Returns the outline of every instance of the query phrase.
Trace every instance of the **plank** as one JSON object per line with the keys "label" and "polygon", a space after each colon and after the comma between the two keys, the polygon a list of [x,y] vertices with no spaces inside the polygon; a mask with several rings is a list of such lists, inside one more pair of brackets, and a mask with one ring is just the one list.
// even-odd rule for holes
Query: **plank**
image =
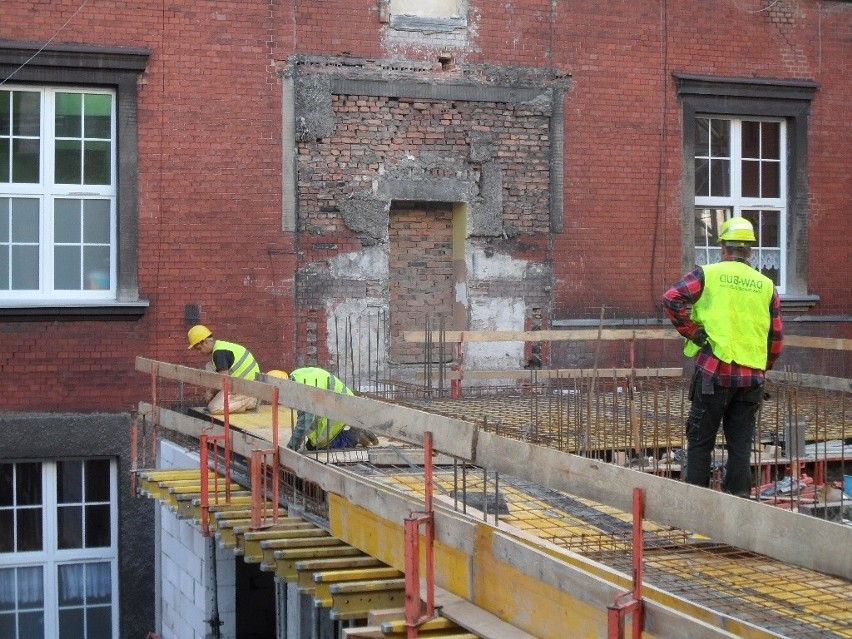
{"label": "plank", "polygon": [[565,329],[529,331],[519,330],[499,330],[445,331],[443,335],[438,331],[403,331],[404,342],[421,343],[431,341],[435,344],[441,343],[442,338],[445,343],[472,342],[493,342],[516,341],[532,342],[545,341],[604,341],[638,339],[685,339],[673,329],[652,328],[650,329]]}
{"label": "plank", "polygon": [[434,379],[456,380],[463,379],[469,380],[508,379],[548,379],[599,378],[625,377],[632,376],[642,378],[667,377],[683,377],[683,367],[673,367],[671,368],[641,368],[633,369],[629,368],[569,369],[537,369],[529,370],[525,369],[511,370],[469,370],[437,372],[432,372],[430,376],[421,371],[415,374],[416,379],[421,380],[429,378]]}

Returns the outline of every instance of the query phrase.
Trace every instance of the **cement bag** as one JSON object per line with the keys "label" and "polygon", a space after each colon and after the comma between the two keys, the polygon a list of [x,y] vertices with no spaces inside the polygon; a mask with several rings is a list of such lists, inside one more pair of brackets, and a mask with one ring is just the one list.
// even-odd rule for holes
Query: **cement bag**
{"label": "cement bag", "polygon": [[[229,413],[240,413],[257,408],[259,401],[257,398],[232,393],[229,396]],[[210,401],[207,406],[209,413],[215,415],[219,415],[224,414],[224,395],[223,391],[218,391]]]}

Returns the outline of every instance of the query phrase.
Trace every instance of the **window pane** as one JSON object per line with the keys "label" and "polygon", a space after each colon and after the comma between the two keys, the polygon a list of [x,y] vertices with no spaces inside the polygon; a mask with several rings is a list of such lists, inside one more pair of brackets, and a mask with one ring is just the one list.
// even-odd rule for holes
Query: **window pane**
{"label": "window pane", "polygon": [[11,238],[13,242],[29,242],[34,243],[39,241],[40,230],[39,229],[39,205],[38,200],[31,198],[14,198],[12,201],[12,213]]}
{"label": "window pane", "polygon": [[13,505],[13,493],[14,482],[13,478],[14,470],[14,465],[9,463],[0,464],[0,507]]}
{"label": "window pane", "polygon": [[768,198],[776,198],[780,196],[780,163],[767,161],[762,163],[762,181],[761,196]]}
{"label": "window pane", "polygon": [[10,251],[8,246],[0,245],[0,290],[10,290],[10,284],[9,259]]}
{"label": "window pane", "polygon": [[59,639],[80,639],[85,637],[83,621],[83,610],[80,608],[68,609],[60,610],[59,615]]}
{"label": "window pane", "polygon": [[711,152],[712,157],[730,157],[730,121],[726,120],[713,119],[711,122],[711,136],[710,138]]}
{"label": "window pane", "polygon": [[18,506],[25,505],[42,505],[42,482],[41,463],[37,462],[16,463],[16,502]]}
{"label": "window pane", "polygon": [[17,552],[39,551],[43,549],[42,520],[42,508],[25,508],[17,511]]}
{"label": "window pane", "polygon": [[82,290],[81,277],[81,252],[79,246],[56,246],[54,252],[55,265],[54,272],[54,285],[56,289],[63,290]]}
{"label": "window pane", "polygon": [[711,160],[711,178],[710,195],[720,197],[726,197],[730,196],[730,160]]}
{"label": "window pane", "polygon": [[85,600],[85,564],[67,564],[59,566],[58,570],[59,584],[59,606],[78,606],[83,604]]}
{"label": "window pane", "polygon": [[79,503],[83,501],[83,488],[82,484],[83,478],[83,462],[79,460],[67,460],[57,462],[57,496],[59,504],[72,503]]}
{"label": "window pane", "polygon": [[748,161],[744,160],[741,164],[742,174],[741,178],[742,182],[742,195],[745,197],[760,197],[760,179],[759,174],[760,166],[760,162],[754,161]]}
{"label": "window pane", "polygon": [[704,158],[696,158],[695,163],[695,196],[710,196],[709,166],[709,161]]}
{"label": "window pane", "polygon": [[76,93],[57,93],[55,97],[55,135],[58,137],[73,137],[78,138],[82,137],[82,94]]}
{"label": "window pane", "polygon": [[89,608],[87,612],[87,639],[100,639],[107,638],[112,636],[111,616],[111,607],[100,606],[102,607]]}
{"label": "window pane", "polygon": [[37,612],[29,612],[20,614],[20,639],[44,639],[44,615],[42,610]]}
{"label": "window pane", "polygon": [[57,140],[55,143],[55,182],[62,184],[80,184],[82,171],[82,142],[79,140]]}
{"label": "window pane", "polygon": [[780,147],[780,132],[781,122],[764,122],[761,127],[762,133],[762,142],[761,157],[764,159],[773,159],[778,160],[781,158]]}
{"label": "window pane", "polygon": [[111,139],[111,118],[112,96],[104,94],[85,94],[85,111],[84,136],[87,138],[96,138]]}
{"label": "window pane", "polygon": [[9,136],[11,132],[11,91],[0,89],[0,136]]}
{"label": "window pane", "polygon": [[83,241],[87,243],[102,243],[106,244],[110,242],[110,203],[106,200],[87,200],[83,202],[84,212],[84,228]]}
{"label": "window pane", "polygon": [[5,613],[0,613],[0,637],[6,637],[11,638],[15,637],[15,617],[13,614]]}
{"label": "window pane", "polygon": [[705,118],[696,118],[695,121],[695,136],[694,134],[695,155],[705,157],[709,156],[709,119]]}
{"label": "window pane", "polygon": [[107,547],[111,545],[110,512],[110,507],[108,503],[103,505],[91,505],[86,507],[85,512],[86,519],[85,530],[85,548],[103,547]]}
{"label": "window pane", "polygon": [[88,604],[102,604],[111,602],[112,598],[111,573],[110,564],[105,562],[99,563],[90,563],[85,565],[86,569],[86,599]]}
{"label": "window pane", "polygon": [[39,287],[39,248],[36,246],[13,246],[11,250],[12,256],[11,288],[14,290],[37,290]]}
{"label": "window pane", "polygon": [[110,286],[110,246],[87,246],[83,248],[84,261],[83,265],[85,285],[86,290],[109,290]]}
{"label": "window pane", "polygon": [[760,122],[743,121],[741,127],[741,132],[742,146],[741,153],[743,158],[748,158],[757,159],[761,158],[760,145]]}
{"label": "window pane", "polygon": [[86,141],[84,147],[85,151],[84,158],[84,184],[97,184],[101,185],[110,184],[111,180],[111,146],[110,142],[93,141]]}
{"label": "window pane", "polygon": [[57,544],[60,549],[83,548],[82,514],[83,510],[81,506],[62,506],[57,509]]}
{"label": "window pane", "polygon": [[[14,524],[13,511],[10,509],[2,509],[0,512],[0,553],[7,553],[15,551],[14,542]],[[0,609],[2,609],[2,588],[0,585]]]}
{"label": "window pane", "polygon": [[781,256],[780,249],[762,249],[758,251],[757,260],[753,260],[757,269],[764,275],[770,278],[776,286],[780,280],[780,262]]}
{"label": "window pane", "polygon": [[107,459],[99,459],[97,460],[88,460],[85,464],[85,499],[89,502],[108,502],[110,499],[110,461]]}
{"label": "window pane", "polygon": [[15,136],[23,136],[38,137],[40,134],[40,127],[41,115],[40,104],[41,100],[40,93],[32,91],[13,91],[12,120],[12,134]]}
{"label": "window pane", "polygon": [[57,199],[54,203],[54,241],[58,243],[79,243],[81,240],[81,219],[80,200],[75,200]]}
{"label": "window pane", "polygon": [[9,182],[11,179],[9,171],[11,165],[10,148],[11,150],[10,141],[8,138],[0,138],[0,183],[5,182]]}
{"label": "window pane", "polygon": [[39,145],[39,141],[35,139],[12,139],[12,182],[19,183],[39,183],[39,178],[40,152]]}

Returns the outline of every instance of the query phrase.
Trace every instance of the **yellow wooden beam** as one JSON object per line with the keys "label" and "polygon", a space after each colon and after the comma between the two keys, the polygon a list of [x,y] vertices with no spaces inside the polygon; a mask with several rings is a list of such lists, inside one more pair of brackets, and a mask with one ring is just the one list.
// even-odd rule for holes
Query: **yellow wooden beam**
{"label": "yellow wooden beam", "polygon": [[293,539],[322,538],[329,536],[329,532],[308,522],[302,521],[296,521],[277,529],[253,532],[246,532],[243,536],[244,547],[242,553],[246,562],[271,564],[275,562],[272,553],[279,548],[278,543],[288,541]]}
{"label": "yellow wooden beam", "polygon": [[[337,543],[332,545],[294,548],[276,550],[274,554],[276,577],[289,582],[295,582],[299,576],[296,567],[296,563],[302,560],[336,557],[350,557],[365,556],[363,552],[356,548],[345,544],[341,540],[334,539]],[[265,569],[262,564],[261,569]]]}
{"label": "yellow wooden beam", "polygon": [[381,580],[348,582],[331,584],[329,590],[332,598],[330,616],[334,620],[344,620],[362,618],[366,618],[371,610],[395,607],[405,604],[405,579],[387,579]]}

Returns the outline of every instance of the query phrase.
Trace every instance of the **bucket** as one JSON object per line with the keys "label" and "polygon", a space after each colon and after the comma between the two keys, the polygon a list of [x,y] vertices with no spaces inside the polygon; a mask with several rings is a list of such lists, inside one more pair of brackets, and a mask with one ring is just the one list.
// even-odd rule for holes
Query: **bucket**
{"label": "bucket", "polygon": [[852,475],[843,475],[843,492],[848,496],[852,496]]}

